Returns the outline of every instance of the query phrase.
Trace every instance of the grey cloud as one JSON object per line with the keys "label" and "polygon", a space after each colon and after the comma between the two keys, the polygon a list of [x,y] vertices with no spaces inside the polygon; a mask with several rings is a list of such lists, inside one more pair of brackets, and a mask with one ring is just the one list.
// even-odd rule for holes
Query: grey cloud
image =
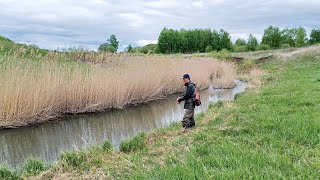
{"label": "grey cloud", "polygon": [[134,0],[124,0],[120,1],[114,0],[89,0],[85,1],[73,0],[52,0],[40,1],[30,0],[26,1],[20,0],[0,0],[0,34],[7,36],[17,41],[34,43],[44,48],[54,49],[59,46],[77,45],[81,44],[90,48],[95,48],[112,34],[116,34],[120,41],[121,50],[129,44],[138,45],[156,41],[159,34],[163,27],[178,28],[205,28],[218,29],[223,28],[230,32],[233,38],[242,37],[247,37],[250,32],[258,36],[260,40],[263,33],[263,29],[269,25],[275,25],[281,28],[303,26],[309,30],[315,27],[320,27],[320,10],[319,12],[320,2],[315,0],[306,1],[300,0],[258,0],[254,1],[238,0],[154,0],[150,1]]}

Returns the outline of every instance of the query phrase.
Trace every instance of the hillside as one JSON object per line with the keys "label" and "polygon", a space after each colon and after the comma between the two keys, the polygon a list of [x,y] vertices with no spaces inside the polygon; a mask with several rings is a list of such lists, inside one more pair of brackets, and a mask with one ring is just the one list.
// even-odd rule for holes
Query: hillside
{"label": "hillside", "polygon": [[42,49],[34,45],[29,45],[18,43],[15,42],[5,37],[0,35],[0,56],[9,56],[18,55],[23,53],[23,56],[29,56],[31,52],[36,52],[41,54],[44,55],[48,53],[48,50]]}

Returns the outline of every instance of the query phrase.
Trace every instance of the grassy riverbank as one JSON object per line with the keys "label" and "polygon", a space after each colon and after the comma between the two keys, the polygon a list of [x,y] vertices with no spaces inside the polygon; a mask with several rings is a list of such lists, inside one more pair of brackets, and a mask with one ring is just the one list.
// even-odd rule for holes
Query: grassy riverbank
{"label": "grassy riverbank", "polygon": [[[173,124],[167,128],[157,130],[148,135],[141,134],[130,141],[125,141],[121,146],[122,153],[111,150],[108,142],[100,147],[94,147],[78,152],[67,153],[61,156],[59,163],[42,172],[25,170],[21,177],[46,179],[55,178],[72,179],[87,178],[156,179],[265,179],[317,179],[320,174],[320,61],[319,52],[317,51],[292,56],[282,59],[274,59],[259,65],[266,74],[262,77],[264,85],[259,88],[253,88],[238,96],[234,102],[221,102],[213,106],[204,114],[197,117],[197,128],[182,133],[179,123]],[[33,162],[33,167],[39,167],[42,171],[42,166]],[[36,176],[30,176],[33,172]]]}

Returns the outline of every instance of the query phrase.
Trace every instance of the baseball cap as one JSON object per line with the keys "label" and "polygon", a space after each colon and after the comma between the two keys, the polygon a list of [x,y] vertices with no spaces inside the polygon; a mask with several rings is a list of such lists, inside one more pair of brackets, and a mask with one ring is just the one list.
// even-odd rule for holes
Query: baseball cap
{"label": "baseball cap", "polygon": [[188,74],[184,74],[182,79],[190,79],[190,75]]}

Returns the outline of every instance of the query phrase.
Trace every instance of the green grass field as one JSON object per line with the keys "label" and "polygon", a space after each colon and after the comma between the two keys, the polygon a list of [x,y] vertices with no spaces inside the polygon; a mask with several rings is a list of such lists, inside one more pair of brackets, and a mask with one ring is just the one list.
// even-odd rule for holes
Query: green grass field
{"label": "green grass field", "polygon": [[179,158],[162,168],[156,166],[147,172],[135,173],[135,177],[154,179],[172,179],[176,178],[180,179],[222,179],[227,178],[240,179],[283,179],[289,178],[316,179],[320,177],[320,68],[320,59],[313,57],[304,57],[304,58],[286,63],[268,63],[264,67],[271,72],[279,71],[268,77],[269,82],[257,92],[253,91],[246,92],[231,105],[225,104],[211,108],[210,111],[217,114],[213,121],[202,127],[200,132],[195,130],[183,142],[189,147],[187,151],[181,150],[184,160]]}
{"label": "green grass field", "polygon": [[[301,179],[318,179],[320,175],[320,58],[313,56],[305,56],[298,59],[286,62],[280,62],[274,61],[264,64],[263,68],[271,74],[265,76],[266,85],[256,91],[249,91],[239,96],[234,103],[221,103],[212,107],[206,114],[216,114],[212,120],[189,132],[187,136],[181,137],[176,137],[181,147],[175,151],[176,155],[170,154],[166,156],[171,159],[163,166],[156,165],[147,171],[135,171],[130,178],[149,179],[290,179],[294,178]],[[201,122],[206,115],[197,119]],[[164,146],[172,146],[165,143]]]}

